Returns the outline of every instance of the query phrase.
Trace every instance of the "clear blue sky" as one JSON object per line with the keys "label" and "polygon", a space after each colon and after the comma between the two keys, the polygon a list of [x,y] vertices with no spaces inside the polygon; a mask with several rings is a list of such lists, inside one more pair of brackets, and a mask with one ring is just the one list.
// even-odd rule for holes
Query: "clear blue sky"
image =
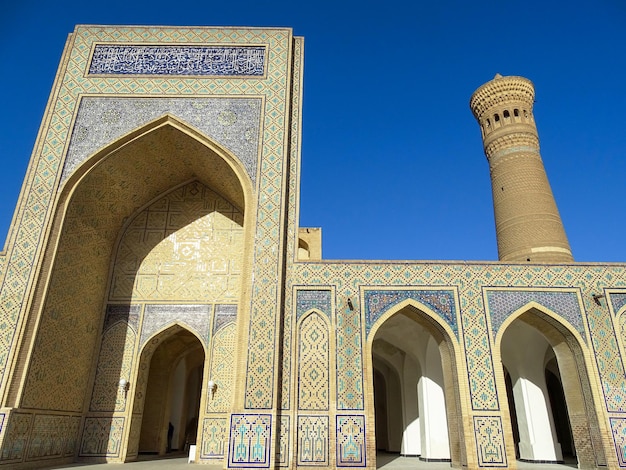
{"label": "clear blue sky", "polygon": [[0,21],[0,88],[3,92],[0,134],[0,240],[6,235],[66,37],[77,24],[288,26],[305,39],[304,103],[300,224],[322,227],[325,259],[397,259],[496,260],[497,256],[488,166],[482,150],[480,133],[467,104],[473,91],[496,74],[524,76],[534,81],[537,95],[535,109],[543,158],[576,261],[626,261],[626,3],[622,0],[566,1],[353,1],[156,1],[54,2],[24,0],[3,5]]}

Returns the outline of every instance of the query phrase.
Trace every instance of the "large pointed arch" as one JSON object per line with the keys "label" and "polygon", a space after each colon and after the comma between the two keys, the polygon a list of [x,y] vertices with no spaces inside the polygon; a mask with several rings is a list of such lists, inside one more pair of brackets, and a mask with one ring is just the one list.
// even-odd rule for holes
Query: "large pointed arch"
{"label": "large pointed arch", "polygon": [[[391,318],[397,315],[403,315],[424,328],[432,337],[437,345],[441,359],[443,378],[445,384],[444,391],[446,403],[446,412],[448,428],[450,455],[452,466],[461,466],[467,462],[466,447],[464,440],[463,422],[460,418],[462,414],[462,405],[457,374],[459,374],[463,364],[457,361],[457,357],[462,357],[459,353],[460,346],[452,329],[430,308],[426,305],[413,299],[407,299],[391,307],[380,316],[372,326],[366,338],[365,345],[365,358],[366,396],[374,397],[373,380],[374,375],[373,352],[374,339],[382,326]],[[370,422],[375,422],[373,403],[365,408]],[[374,448],[376,442],[372,441],[369,445]],[[369,439],[376,439],[370,433]]]}
{"label": "large pointed arch", "polygon": [[[198,180],[218,192],[244,213],[244,248],[242,279],[249,279],[252,255],[251,242],[256,213],[253,183],[241,163],[233,154],[196,130],[172,116],[166,115],[131,132],[95,153],[78,167],[61,186],[54,204],[54,213],[45,241],[42,268],[36,281],[34,299],[22,337],[22,352],[10,390],[8,404],[17,407],[62,410],[80,415],[90,392],[89,387],[105,311],[106,288],[111,256],[120,231],[129,216],[167,190],[190,180]],[[243,288],[239,302],[244,303],[249,297],[249,288]],[[51,393],[40,393],[45,388]]]}
{"label": "large pointed arch", "polygon": [[[583,337],[570,323],[548,308],[536,302],[530,302],[514,312],[503,322],[494,339],[494,364],[502,363],[502,353],[503,339],[508,329],[518,321],[527,325],[543,336],[553,351],[561,373],[561,377],[571,428],[576,430],[573,435],[579,468],[595,468],[599,465],[606,465],[606,454],[600,438],[606,431],[603,420],[599,419],[601,412],[592,392],[593,372],[592,354],[586,346]],[[502,403],[505,426],[511,426],[509,405],[505,399]],[[504,368],[496,368],[496,379],[499,384],[505,384]]]}

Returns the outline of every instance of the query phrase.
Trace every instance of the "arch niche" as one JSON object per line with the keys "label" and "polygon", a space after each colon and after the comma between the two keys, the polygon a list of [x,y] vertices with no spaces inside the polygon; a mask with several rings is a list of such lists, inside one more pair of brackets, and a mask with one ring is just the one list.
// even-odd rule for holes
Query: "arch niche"
{"label": "arch niche", "polygon": [[134,399],[127,455],[148,454],[162,455],[172,451],[185,450],[191,445],[196,445],[200,415],[200,405],[203,395],[203,375],[206,352],[201,340],[188,329],[179,324],[174,324],[150,338],[143,347],[139,358],[135,384],[132,395]]}
{"label": "arch niche", "polygon": [[524,461],[577,463],[579,468],[594,468],[606,461],[601,441],[600,423],[591,391],[583,339],[574,328],[555,314],[537,304],[525,306],[506,320],[497,335],[495,352],[500,354],[503,367],[502,373],[506,384],[510,422],[514,439],[516,457]]}
{"label": "arch niche", "polygon": [[[23,375],[24,387],[15,382],[12,400],[16,406],[46,410],[61,410],[84,417],[80,439],[91,444],[79,446],[79,456],[105,458],[109,461],[124,461],[129,434],[128,426],[112,426],[112,420],[129,423],[129,408],[119,391],[98,396],[98,389],[115,387],[121,378],[129,380],[132,393],[135,377],[123,375],[134,367],[148,304],[171,303],[206,306],[206,315],[215,315],[217,303],[224,303],[237,309],[249,296],[250,261],[253,256],[249,248],[255,214],[252,182],[238,159],[205,136],[171,116],[165,116],[126,135],[92,156],[65,181],[58,197],[25,336],[32,346],[30,360]],[[234,268],[236,283],[223,289],[218,279],[212,291],[229,291],[228,299],[195,296],[194,292],[178,295],[173,287],[166,296],[159,294],[160,276],[177,277],[181,259],[161,260],[156,273],[139,288],[141,270],[154,260],[150,255],[174,233],[167,228],[170,222],[177,227],[192,226],[195,219],[182,220],[190,214],[223,213],[225,209],[230,215],[221,219],[240,227],[238,234],[241,253]],[[144,237],[138,243],[142,247],[134,257],[121,255],[130,246],[123,244],[133,236]],[[179,254],[193,257],[194,246],[181,244]],[[207,274],[215,274],[222,268],[220,263],[206,263]],[[143,230],[129,236],[129,226],[145,221]],[[180,210],[157,210],[163,201]],[[195,197],[196,192],[210,195],[209,200]],[[108,436],[108,442],[97,442],[96,436]],[[112,351],[104,340],[113,336]],[[116,333],[105,334],[113,324]]]}
{"label": "arch niche", "polygon": [[397,454],[426,461],[448,461],[454,466],[459,466],[465,461],[460,419],[460,398],[455,373],[457,369],[455,351],[458,345],[450,328],[441,322],[429,308],[414,301],[407,300],[389,310],[378,319],[371,329],[367,341],[367,357],[369,364],[369,379],[367,384],[374,399],[368,408],[369,419],[375,421],[375,436],[369,439],[375,439],[378,467]]}

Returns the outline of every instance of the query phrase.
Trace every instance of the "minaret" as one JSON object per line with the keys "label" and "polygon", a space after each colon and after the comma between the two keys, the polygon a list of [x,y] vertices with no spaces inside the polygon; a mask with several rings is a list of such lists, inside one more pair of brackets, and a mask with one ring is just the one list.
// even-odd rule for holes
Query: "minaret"
{"label": "minaret", "polygon": [[572,262],[573,258],[557,207],[548,181],[539,151],[539,139],[532,112],[535,94],[532,82],[526,78],[515,76],[502,77],[498,73],[494,78],[477,89],[470,98],[470,107],[481,128],[485,154],[488,160],[490,169],[499,257],[500,261],[517,262]]}

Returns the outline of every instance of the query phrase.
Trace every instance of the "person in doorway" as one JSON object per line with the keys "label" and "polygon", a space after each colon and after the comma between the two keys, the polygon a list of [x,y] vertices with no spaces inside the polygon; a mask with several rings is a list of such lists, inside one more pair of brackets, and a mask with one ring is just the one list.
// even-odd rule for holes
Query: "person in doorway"
{"label": "person in doorway", "polygon": [[168,425],[167,440],[167,451],[165,452],[170,453],[172,450],[172,440],[174,431],[174,427],[170,421]]}

